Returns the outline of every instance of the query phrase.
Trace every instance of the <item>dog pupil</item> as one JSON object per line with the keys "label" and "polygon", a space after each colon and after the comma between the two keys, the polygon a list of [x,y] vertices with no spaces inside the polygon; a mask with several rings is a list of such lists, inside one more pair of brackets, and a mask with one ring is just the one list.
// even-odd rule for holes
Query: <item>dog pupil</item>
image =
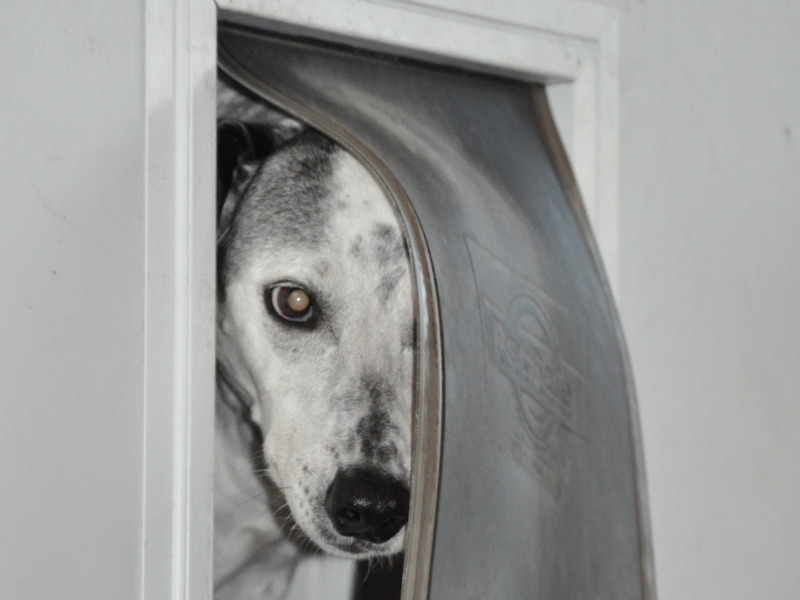
{"label": "dog pupil", "polygon": [[310,300],[307,294],[302,290],[296,289],[291,291],[287,299],[287,303],[292,312],[300,313],[306,311],[310,304]]}

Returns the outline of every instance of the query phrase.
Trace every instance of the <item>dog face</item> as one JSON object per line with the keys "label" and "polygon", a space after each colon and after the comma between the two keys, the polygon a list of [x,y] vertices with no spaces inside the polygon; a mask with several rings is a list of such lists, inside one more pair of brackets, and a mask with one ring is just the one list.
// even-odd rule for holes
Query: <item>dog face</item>
{"label": "dog face", "polygon": [[[328,552],[353,557],[384,555],[400,552],[408,507],[412,378],[415,327],[407,250],[395,216],[381,187],[357,160],[325,137],[309,130],[287,143],[263,161],[250,155],[251,165],[239,164],[239,173],[247,173],[246,183],[237,186],[234,178],[222,211],[219,250],[220,292],[218,312],[217,355],[221,376],[250,407],[254,420],[262,428],[267,474],[284,495],[292,517],[309,539]],[[240,129],[252,141],[255,134]]]}

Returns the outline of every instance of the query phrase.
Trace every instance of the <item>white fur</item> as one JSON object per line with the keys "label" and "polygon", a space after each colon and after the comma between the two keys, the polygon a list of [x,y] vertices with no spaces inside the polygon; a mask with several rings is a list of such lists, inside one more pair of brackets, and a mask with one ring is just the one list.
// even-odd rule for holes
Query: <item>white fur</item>
{"label": "white fur", "polygon": [[[405,528],[384,544],[364,544],[353,554],[351,540],[337,533],[329,521],[322,502],[337,470],[359,465],[364,458],[353,444],[357,424],[370,408],[358,399],[363,373],[376,373],[392,387],[394,401],[385,409],[391,426],[384,441],[397,449],[396,456],[379,468],[407,484],[409,471],[413,347],[401,342],[413,325],[410,276],[407,262],[403,256],[403,272],[388,302],[377,293],[384,273],[377,260],[356,258],[352,250],[355,243],[371,240],[378,223],[390,227],[400,236],[396,218],[381,188],[357,160],[339,149],[332,156],[331,205],[337,207],[326,224],[324,239],[307,247],[289,246],[266,239],[228,283],[218,313],[217,354],[220,371],[216,451],[215,536],[215,599],[282,598],[299,552],[268,503],[263,484],[250,461],[252,435],[237,410],[247,408],[264,436],[263,451],[269,479],[284,496],[293,519],[302,534],[325,551],[354,559],[393,554],[402,549]],[[323,317],[331,329],[329,337],[290,332],[265,310],[263,289],[280,282],[292,282],[324,294],[336,312]],[[290,352],[274,342],[289,335],[300,336]]]}

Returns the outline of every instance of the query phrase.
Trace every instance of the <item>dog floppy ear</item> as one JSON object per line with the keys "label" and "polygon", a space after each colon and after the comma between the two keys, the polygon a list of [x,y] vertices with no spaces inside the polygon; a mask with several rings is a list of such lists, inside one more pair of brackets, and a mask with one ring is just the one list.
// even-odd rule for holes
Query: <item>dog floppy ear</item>
{"label": "dog floppy ear", "polygon": [[247,123],[233,119],[220,119],[217,125],[217,211],[218,229],[223,232],[249,180],[259,163],[275,149],[279,141],[271,128],[265,125]]}

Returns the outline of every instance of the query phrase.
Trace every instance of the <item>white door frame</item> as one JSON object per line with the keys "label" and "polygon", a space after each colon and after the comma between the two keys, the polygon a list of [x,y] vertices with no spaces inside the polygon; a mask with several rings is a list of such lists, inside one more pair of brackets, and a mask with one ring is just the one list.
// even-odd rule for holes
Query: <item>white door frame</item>
{"label": "white door frame", "polygon": [[144,459],[142,599],[211,600],[214,383],[215,243],[215,103],[217,6],[229,14],[267,18],[276,29],[305,31],[322,38],[352,41],[409,56],[475,68],[547,84],[554,114],[568,151],[613,289],[618,279],[618,174],[619,167],[618,76],[618,13],[613,9],[583,2],[504,0],[487,9],[481,0],[217,0],[146,0],[146,41],[145,82],[147,193],[147,260]]}
{"label": "white door frame", "polygon": [[146,114],[146,278],[143,526],[141,599],[211,600],[212,541],[215,350],[215,269],[216,227],[215,198],[216,158],[215,153],[216,7],[212,0],[146,0],[145,108]]}

